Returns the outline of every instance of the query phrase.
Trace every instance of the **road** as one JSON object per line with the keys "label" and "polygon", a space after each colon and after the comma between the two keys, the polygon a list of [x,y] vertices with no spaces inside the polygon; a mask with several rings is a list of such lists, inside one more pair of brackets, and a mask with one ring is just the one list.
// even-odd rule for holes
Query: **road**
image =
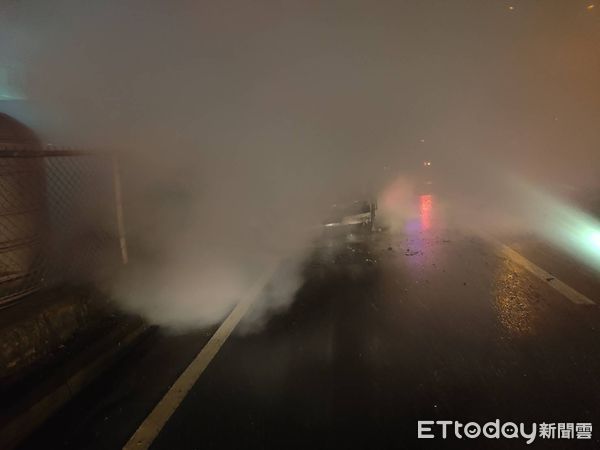
{"label": "road", "polygon": [[[505,255],[487,238],[448,226],[436,213],[436,196],[427,196],[422,202],[421,214],[400,230],[322,239],[304,266],[303,283],[291,305],[273,315],[257,333],[232,333],[151,445],[151,450],[206,449],[299,449],[528,448],[523,439],[469,440],[456,438],[417,440],[417,420],[449,420],[484,423],[499,418],[502,422],[593,423],[592,440],[552,440],[537,438],[531,448],[597,448],[600,443],[600,316],[598,306],[576,304],[553,286],[553,280],[542,279]],[[120,449],[217,328],[173,337],[160,329],[146,338],[130,355],[27,441],[22,449]],[[600,281],[595,273],[529,236],[501,236],[502,242],[542,269],[590,299],[600,302]]]}

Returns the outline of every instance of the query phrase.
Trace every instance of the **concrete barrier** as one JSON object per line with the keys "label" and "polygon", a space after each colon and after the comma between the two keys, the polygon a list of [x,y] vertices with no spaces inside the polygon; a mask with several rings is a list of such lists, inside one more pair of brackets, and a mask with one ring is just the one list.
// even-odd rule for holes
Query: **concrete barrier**
{"label": "concrete barrier", "polygon": [[147,330],[147,326],[138,318],[119,314],[107,299],[97,292],[87,289],[65,288],[51,292],[41,293],[25,299],[13,307],[0,311],[0,394],[3,399],[0,415],[0,450],[12,450],[27,436],[110,366]]}

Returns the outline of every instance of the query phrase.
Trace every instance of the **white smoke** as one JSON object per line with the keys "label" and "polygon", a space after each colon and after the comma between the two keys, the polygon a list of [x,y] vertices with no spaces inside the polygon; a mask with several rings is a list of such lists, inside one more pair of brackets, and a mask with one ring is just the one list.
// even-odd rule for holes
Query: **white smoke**
{"label": "white smoke", "polygon": [[[500,2],[359,2],[285,2],[109,1],[98,2],[24,0],[3,2],[0,8],[0,64],[18,60],[25,72],[24,89],[30,99],[26,108],[13,106],[13,112],[39,129],[48,141],[118,150],[121,156],[128,235],[134,256],[129,273],[113,288],[126,307],[140,312],[154,322],[182,327],[216,322],[228,312],[260,272],[273,258],[302,258],[328,206],[342,198],[359,198],[376,194],[400,177],[384,195],[408,195],[415,172],[424,159],[433,160],[440,187],[453,198],[474,198],[464,205],[476,205],[501,193],[507,202],[519,203],[486,175],[499,167],[528,176],[583,184],[598,177],[600,128],[594,125],[600,111],[596,76],[600,68],[597,19],[562,2],[531,3],[512,13]],[[286,305],[301,280],[297,270],[284,280],[273,304]],[[412,212],[403,206],[387,213],[401,219]]]}

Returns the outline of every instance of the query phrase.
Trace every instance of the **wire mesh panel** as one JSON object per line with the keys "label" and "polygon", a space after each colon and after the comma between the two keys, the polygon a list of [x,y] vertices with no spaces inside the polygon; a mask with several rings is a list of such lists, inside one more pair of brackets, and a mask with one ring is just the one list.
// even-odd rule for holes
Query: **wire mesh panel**
{"label": "wire mesh panel", "polygon": [[119,245],[115,209],[112,159],[109,155],[72,151],[33,151],[20,149],[14,151],[0,150],[0,306],[40,289],[62,283],[76,283],[93,281],[106,276],[119,264]]}
{"label": "wire mesh panel", "polygon": [[38,287],[41,276],[39,260],[41,253],[41,233],[45,230],[42,222],[44,215],[44,167],[42,159],[34,158],[0,158],[0,299],[9,300],[13,297],[30,292]]}

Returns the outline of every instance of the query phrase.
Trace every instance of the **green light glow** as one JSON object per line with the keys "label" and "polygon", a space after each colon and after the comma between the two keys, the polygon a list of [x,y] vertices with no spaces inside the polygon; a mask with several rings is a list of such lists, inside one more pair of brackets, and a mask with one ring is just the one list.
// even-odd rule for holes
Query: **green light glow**
{"label": "green light glow", "polygon": [[571,205],[566,200],[546,193],[524,182],[514,183],[520,190],[520,195],[528,212],[529,217],[536,232],[552,243],[561,248],[575,258],[600,272],[600,220],[595,216],[585,212],[578,208]]}
{"label": "green light glow", "polygon": [[595,269],[600,270],[600,223],[593,217],[577,209],[564,204],[557,200],[546,205],[551,212],[548,217],[550,220],[545,227],[546,231],[546,237],[578,259]]}
{"label": "green light glow", "polygon": [[600,231],[598,231],[591,234],[591,241],[598,251],[600,251]]}

